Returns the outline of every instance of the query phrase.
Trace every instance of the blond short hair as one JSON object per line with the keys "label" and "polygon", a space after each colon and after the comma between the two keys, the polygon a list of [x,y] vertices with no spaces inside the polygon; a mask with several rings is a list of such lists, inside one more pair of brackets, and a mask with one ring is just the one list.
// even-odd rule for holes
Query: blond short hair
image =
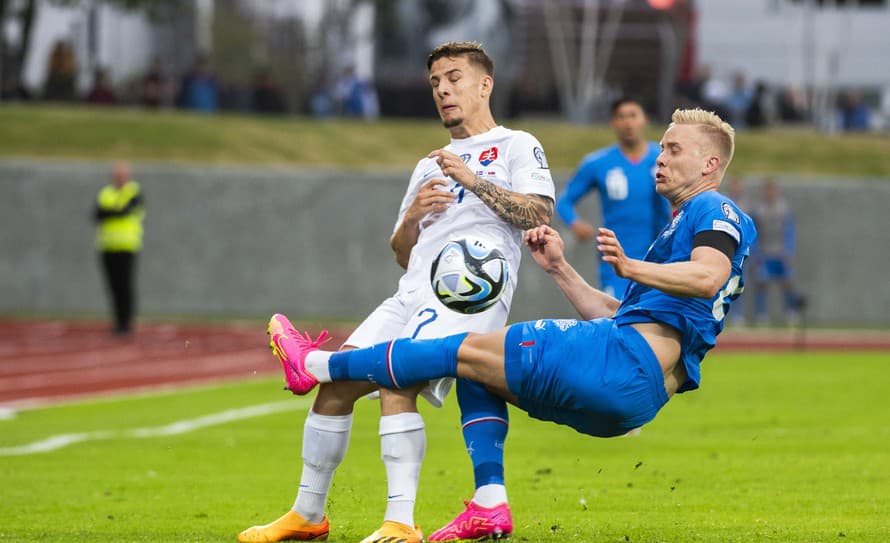
{"label": "blond short hair", "polygon": [[473,41],[465,41],[461,42],[449,42],[441,44],[432,50],[428,56],[427,61],[428,71],[434,62],[440,58],[466,57],[468,61],[483,68],[487,75],[492,76],[494,71],[494,65],[493,61],[484,50],[481,43]]}
{"label": "blond short hair", "polygon": [[730,124],[722,120],[716,113],[698,108],[693,109],[676,109],[671,116],[671,126],[678,125],[695,125],[714,145],[721,160],[720,172],[725,172],[734,155],[734,140],[735,130]]}

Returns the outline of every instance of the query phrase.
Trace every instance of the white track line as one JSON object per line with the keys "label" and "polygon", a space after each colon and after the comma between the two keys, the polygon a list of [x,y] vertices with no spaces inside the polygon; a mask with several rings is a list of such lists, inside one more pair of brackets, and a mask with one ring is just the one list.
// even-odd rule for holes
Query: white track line
{"label": "white track line", "polygon": [[139,439],[170,436],[186,433],[208,427],[225,424],[235,421],[289,411],[308,408],[310,403],[308,398],[256,405],[228,410],[192,419],[181,420],[162,426],[130,429],[126,430],[102,430],[90,432],[69,434],[61,434],[20,446],[0,448],[0,456],[17,456],[50,452],[76,443],[117,438],[130,438]]}

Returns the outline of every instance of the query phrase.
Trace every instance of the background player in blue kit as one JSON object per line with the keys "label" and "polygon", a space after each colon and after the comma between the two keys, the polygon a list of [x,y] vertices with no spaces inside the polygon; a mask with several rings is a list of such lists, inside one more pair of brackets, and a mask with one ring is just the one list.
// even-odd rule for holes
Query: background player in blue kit
{"label": "background player in blue kit", "polygon": [[[646,141],[644,134],[647,120],[642,104],[631,98],[621,98],[612,103],[610,125],[619,142],[585,156],[564,191],[557,199],[556,210],[561,219],[570,226],[576,239],[582,243],[591,241],[596,234],[595,226],[578,216],[574,206],[591,191],[599,192],[604,226],[615,232],[621,241],[626,254],[632,258],[642,258],[654,238],[670,218],[670,207],[666,199],[655,191],[655,179],[656,159],[660,152],[658,143]],[[602,261],[599,270],[601,289],[612,296],[621,298],[629,281],[618,276],[609,264]]]}
{"label": "background player in blue kit", "polygon": [[273,350],[285,366],[291,391],[305,395],[321,381],[371,381],[385,387],[402,387],[444,376],[458,376],[482,383],[492,392],[528,412],[532,417],[564,424],[591,436],[608,437],[620,435],[651,420],[674,393],[697,389],[701,381],[700,364],[706,352],[714,346],[731,302],[742,290],[742,268],[757,234],[752,220],[728,198],[716,191],[734,152],[734,129],[713,113],[696,109],[674,111],[671,124],[662,138],[656,180],[658,191],[668,199],[675,213],[671,222],[661,231],[643,261],[627,256],[613,230],[599,228],[598,249],[617,274],[632,281],[623,302],[591,287],[564,259],[562,241],[554,229],[544,225],[526,231],[525,240],[536,260],[552,277],[584,320],[543,320],[521,323],[488,334],[460,334],[433,340],[398,339],[368,348],[338,353],[319,351],[316,343],[296,332],[284,316],[274,315],[269,325]]}

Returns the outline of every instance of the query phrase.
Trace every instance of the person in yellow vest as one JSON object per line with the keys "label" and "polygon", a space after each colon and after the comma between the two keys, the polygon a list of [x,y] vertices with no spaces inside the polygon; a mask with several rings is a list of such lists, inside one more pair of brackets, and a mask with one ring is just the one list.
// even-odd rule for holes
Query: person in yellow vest
{"label": "person in yellow vest", "polygon": [[135,304],[134,280],[137,255],[142,247],[144,208],[143,196],[139,184],[131,179],[131,172],[129,164],[125,162],[116,162],[112,168],[111,183],[103,187],[98,194],[93,217],[97,225],[97,247],[100,253],[100,260],[111,299],[115,322],[114,333],[118,335],[126,335],[130,333]]}

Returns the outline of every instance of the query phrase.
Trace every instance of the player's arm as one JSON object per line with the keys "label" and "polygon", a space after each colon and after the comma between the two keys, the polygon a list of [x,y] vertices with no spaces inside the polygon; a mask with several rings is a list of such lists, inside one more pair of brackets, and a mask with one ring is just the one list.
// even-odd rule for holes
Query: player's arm
{"label": "player's arm", "polygon": [[542,225],[549,225],[552,219],[554,204],[552,199],[543,195],[514,192],[496,185],[479,177],[469,169],[465,163],[457,155],[441,149],[432,152],[428,157],[436,159],[443,173],[458,182],[465,188],[475,194],[502,219],[515,226],[522,229],[527,229]]}
{"label": "player's arm", "polygon": [[599,233],[597,237],[598,247],[604,261],[612,265],[617,275],[676,296],[711,299],[729,279],[731,272],[731,259],[736,249],[736,241],[726,233],[715,231],[705,231],[696,235],[690,261],[661,264],[628,258],[614,232],[605,228],[599,228]]}
{"label": "player's arm", "polygon": [[613,316],[619,307],[619,301],[613,297],[589,285],[581,276],[564,258],[564,244],[557,231],[548,226],[540,226],[526,231],[524,239],[535,261],[552,277],[566,297],[582,318],[586,320],[597,318]]}
{"label": "player's arm", "polygon": [[433,179],[421,187],[405,211],[390,240],[391,247],[394,252],[397,263],[403,268],[407,269],[410,257],[411,251],[416,244],[420,233],[420,221],[429,213],[445,211],[448,205],[454,201],[455,197],[453,193],[436,188],[447,184],[441,179]]}
{"label": "player's arm", "polygon": [[592,224],[579,217],[575,209],[578,202],[592,190],[596,189],[594,166],[592,162],[585,162],[580,166],[575,174],[569,181],[564,191],[557,199],[555,209],[560,218],[571,228],[574,235],[580,241],[586,241],[593,238],[595,234],[595,230]]}

